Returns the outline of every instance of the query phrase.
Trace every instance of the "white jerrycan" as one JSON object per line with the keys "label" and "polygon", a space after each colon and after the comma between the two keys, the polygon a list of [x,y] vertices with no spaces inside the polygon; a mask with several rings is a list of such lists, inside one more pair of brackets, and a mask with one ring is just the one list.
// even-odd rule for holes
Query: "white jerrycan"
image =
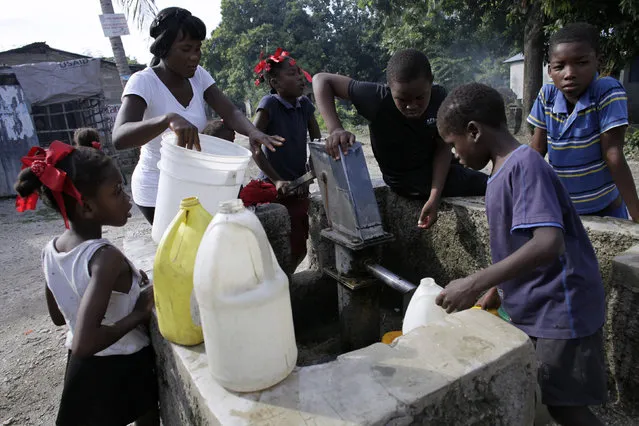
{"label": "white jerrycan", "polygon": [[402,334],[405,335],[414,329],[428,323],[442,319],[447,315],[446,311],[436,304],[435,300],[443,288],[436,284],[432,278],[423,278],[416,290],[407,308],[403,321]]}
{"label": "white jerrycan", "polygon": [[209,367],[213,376],[221,385],[229,390],[240,392],[251,392],[265,389],[278,383],[287,377],[296,365],[297,354],[287,277],[277,262],[264,230],[255,214],[245,208],[240,199],[220,203],[220,208],[209,225],[201,241],[194,267],[194,288],[199,309]]}

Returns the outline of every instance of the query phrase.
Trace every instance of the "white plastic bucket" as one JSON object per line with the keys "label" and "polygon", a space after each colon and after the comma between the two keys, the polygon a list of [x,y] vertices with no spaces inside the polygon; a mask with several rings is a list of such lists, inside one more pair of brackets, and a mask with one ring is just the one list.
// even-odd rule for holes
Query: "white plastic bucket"
{"label": "white plastic bucket", "polygon": [[160,149],[161,157],[158,166],[160,173],[152,234],[152,238],[158,244],[165,231],[178,212],[181,200],[188,197],[198,197],[202,205],[210,214],[214,215],[221,201],[237,198],[239,189],[244,179],[245,172],[251,158],[250,151],[234,143],[218,138],[206,135],[199,134],[201,151],[196,151],[177,146],[177,136],[171,131],[163,136]]}

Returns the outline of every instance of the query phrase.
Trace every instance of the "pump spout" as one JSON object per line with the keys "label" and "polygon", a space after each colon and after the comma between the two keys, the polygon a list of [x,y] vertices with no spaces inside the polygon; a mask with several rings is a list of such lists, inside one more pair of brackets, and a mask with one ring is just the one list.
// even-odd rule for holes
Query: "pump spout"
{"label": "pump spout", "polygon": [[367,264],[366,267],[369,272],[375,277],[390,287],[398,291],[403,294],[409,293],[415,290],[417,286],[410,282],[406,280],[380,265],[376,264]]}

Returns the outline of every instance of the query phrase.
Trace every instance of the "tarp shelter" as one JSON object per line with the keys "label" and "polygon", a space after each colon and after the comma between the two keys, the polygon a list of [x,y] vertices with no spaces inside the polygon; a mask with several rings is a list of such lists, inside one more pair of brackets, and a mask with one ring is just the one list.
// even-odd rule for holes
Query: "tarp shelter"
{"label": "tarp shelter", "polygon": [[14,74],[0,74],[0,196],[8,196],[14,194],[13,185],[21,167],[20,158],[26,154],[31,147],[38,145],[38,140],[27,102],[23,90]]}
{"label": "tarp shelter", "polygon": [[77,59],[63,62],[45,62],[13,66],[9,69],[15,74],[29,101],[33,105],[42,106],[63,103],[100,94],[102,90],[100,79],[100,59]]}
{"label": "tarp shelter", "polygon": [[[13,84],[1,86],[0,99],[0,122],[2,126],[0,133],[0,158],[3,168],[0,185],[0,196],[6,196],[15,194],[12,187],[19,170],[21,157],[34,145],[46,146],[55,139],[70,143],[73,132],[78,127],[90,126],[98,129],[104,137],[104,141],[110,140],[110,131],[105,114],[106,107],[103,100],[103,91],[100,78],[100,59],[82,58],[60,62],[44,62],[0,68],[0,77],[11,80]],[[18,120],[23,123],[22,127],[13,125]],[[21,128],[17,133],[13,128]]]}

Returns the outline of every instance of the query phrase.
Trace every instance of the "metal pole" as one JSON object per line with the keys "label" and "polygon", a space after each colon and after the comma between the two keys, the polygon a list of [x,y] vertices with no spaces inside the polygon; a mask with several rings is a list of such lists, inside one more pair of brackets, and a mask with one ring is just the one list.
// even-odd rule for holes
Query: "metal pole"
{"label": "metal pole", "polygon": [[397,275],[380,265],[376,264],[367,264],[366,267],[369,272],[375,277],[390,287],[404,294],[411,292],[417,288],[417,286],[410,282]]}

